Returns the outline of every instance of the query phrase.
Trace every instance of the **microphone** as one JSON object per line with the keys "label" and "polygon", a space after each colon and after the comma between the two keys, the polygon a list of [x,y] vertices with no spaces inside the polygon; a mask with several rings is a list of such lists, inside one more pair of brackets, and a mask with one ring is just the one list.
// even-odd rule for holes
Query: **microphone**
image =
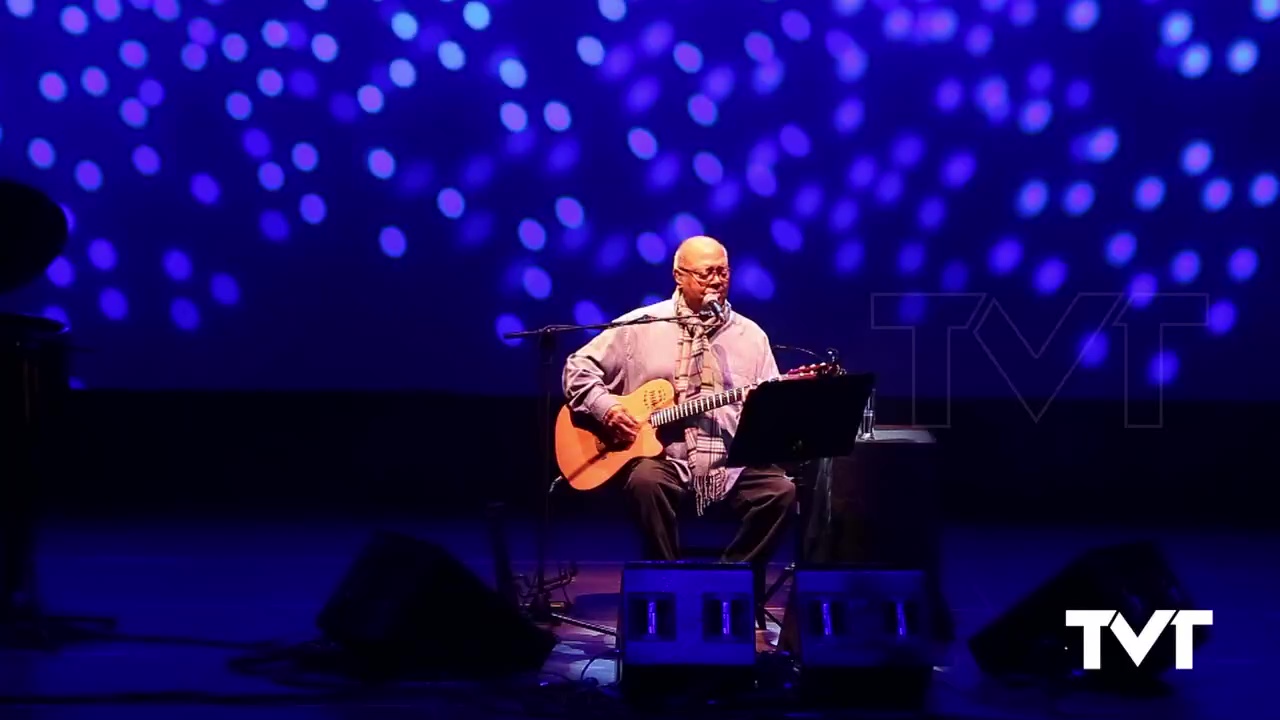
{"label": "microphone", "polygon": [[704,308],[710,311],[713,316],[719,321],[723,322],[725,318],[724,310],[719,300],[717,295],[709,295],[704,298],[703,303]]}

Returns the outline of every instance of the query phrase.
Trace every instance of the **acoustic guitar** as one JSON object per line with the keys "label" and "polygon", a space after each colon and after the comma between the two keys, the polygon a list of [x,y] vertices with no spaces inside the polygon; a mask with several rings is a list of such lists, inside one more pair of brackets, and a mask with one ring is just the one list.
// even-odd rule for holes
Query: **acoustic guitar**
{"label": "acoustic guitar", "polygon": [[638,421],[639,427],[636,438],[629,444],[615,442],[601,423],[587,413],[573,412],[565,405],[557,417],[554,434],[556,460],[564,479],[575,490],[591,490],[603,485],[616,475],[633,459],[659,456],[664,449],[656,431],[660,427],[737,402],[744,401],[749,392],[764,383],[807,379],[840,372],[838,367],[827,362],[797,368],[777,377],[677,404],[673,383],[664,379],[656,379],[643,384],[633,392],[619,398],[619,403]]}

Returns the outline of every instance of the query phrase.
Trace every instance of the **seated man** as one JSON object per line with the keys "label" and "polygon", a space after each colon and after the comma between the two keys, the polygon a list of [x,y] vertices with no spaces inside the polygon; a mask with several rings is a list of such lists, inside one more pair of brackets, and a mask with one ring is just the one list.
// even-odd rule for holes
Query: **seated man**
{"label": "seated man", "polygon": [[[755,322],[735,312],[723,301],[729,286],[730,273],[726,249],[713,238],[698,235],[683,242],[675,254],[673,274],[677,286],[672,298],[628,313],[622,320],[644,316],[685,318],[682,322],[654,322],[605,330],[568,358],[562,381],[570,410],[592,414],[618,440],[629,443],[635,438],[639,423],[617,402],[619,397],[658,377],[671,381],[676,390],[676,403],[774,377],[778,373],[768,337]],[[741,411],[741,404],[732,404],[658,429],[665,451],[660,457],[642,460],[627,468],[624,489],[634,509],[643,536],[646,560],[678,560],[677,508],[692,495],[699,515],[711,504],[724,499],[742,523],[735,537],[723,553],[722,561],[753,563],[762,571],[787,520],[796,487],[780,468],[724,468]],[[703,308],[714,311],[701,318]]]}

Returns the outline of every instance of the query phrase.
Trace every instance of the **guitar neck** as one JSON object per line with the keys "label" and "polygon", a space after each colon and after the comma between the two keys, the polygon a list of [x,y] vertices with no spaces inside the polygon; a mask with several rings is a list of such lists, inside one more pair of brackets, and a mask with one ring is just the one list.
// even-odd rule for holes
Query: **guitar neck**
{"label": "guitar neck", "polygon": [[747,393],[757,385],[754,384],[703,397],[657,411],[651,414],[649,422],[655,427],[677,421],[713,410],[745,399]]}

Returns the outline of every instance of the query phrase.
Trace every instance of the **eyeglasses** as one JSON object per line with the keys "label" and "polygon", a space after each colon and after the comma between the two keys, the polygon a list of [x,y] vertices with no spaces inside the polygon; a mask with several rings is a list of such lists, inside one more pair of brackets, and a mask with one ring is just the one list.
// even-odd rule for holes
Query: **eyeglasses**
{"label": "eyeglasses", "polygon": [[730,270],[728,266],[715,266],[702,271],[696,271],[683,267],[678,268],[683,272],[687,273],[700,283],[705,284],[716,278],[727,279],[730,274]]}

